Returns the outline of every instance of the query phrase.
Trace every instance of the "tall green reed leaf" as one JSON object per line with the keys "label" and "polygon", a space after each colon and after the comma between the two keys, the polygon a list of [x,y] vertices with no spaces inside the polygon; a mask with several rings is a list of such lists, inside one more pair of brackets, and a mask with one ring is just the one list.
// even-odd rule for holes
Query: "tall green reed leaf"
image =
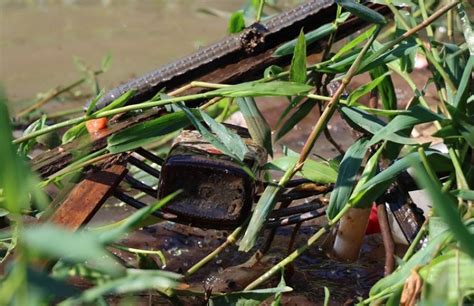
{"label": "tall green reed leaf", "polygon": [[474,148],[474,126],[472,116],[468,117],[467,112],[462,112],[450,105],[446,105],[447,108],[452,118],[449,126],[452,126],[456,130],[458,134],[462,136],[469,145]]}
{"label": "tall green reed leaf", "polygon": [[277,185],[270,185],[266,187],[255,208],[245,234],[239,244],[239,250],[247,252],[253,247],[260,231],[265,223],[269,213],[274,207],[277,201],[278,196],[280,195],[283,189],[282,182],[285,183],[293,173],[293,169],[295,165],[292,165],[285,173],[280,180],[280,183]]}
{"label": "tall green reed leaf", "polygon": [[424,282],[424,293],[423,302],[429,305],[443,304],[448,305],[459,305],[459,301],[466,301],[464,298],[472,295],[472,291],[474,288],[474,264],[474,260],[464,253],[457,250],[450,250],[449,252],[435,258],[427,265],[418,271]]}
{"label": "tall green reed leaf", "polygon": [[[219,129],[215,126],[212,128],[214,133],[218,130],[220,136],[214,134],[209,131],[201,122],[203,112],[199,111],[197,117],[190,109],[183,105],[178,105],[179,108],[182,109],[184,113],[204,138],[210,143],[217,149],[221,151],[225,154],[233,158],[237,161],[243,161],[244,156],[246,151],[243,150],[241,145],[234,145],[231,140],[236,138],[234,137],[239,137],[240,142],[242,142],[239,136],[232,132],[228,130],[220,124]],[[246,149],[245,144],[242,145]],[[218,124],[217,122],[214,123]]]}
{"label": "tall green reed leaf", "polygon": [[99,234],[98,238],[102,243],[107,244],[115,242],[122,237],[127,233],[135,229],[148,217],[154,212],[162,208],[171,201],[174,197],[178,195],[181,191],[177,191],[161,199],[154,204],[140,209],[125,219],[116,227],[103,233]]}
{"label": "tall green reed leaf", "polygon": [[381,83],[390,73],[388,72],[367,83],[362,85],[350,93],[349,97],[347,98],[348,102],[348,106],[352,106],[355,103],[363,96],[369,93]]}
{"label": "tall green reed leaf", "polygon": [[371,37],[374,33],[377,27],[373,26],[366,31],[349,41],[341,47],[331,59],[331,61],[336,61],[348,52],[353,50],[360,44],[364,41]]}
{"label": "tall green reed leaf", "polygon": [[360,178],[353,190],[351,197],[348,202],[349,202],[351,206],[359,208],[368,208],[372,205],[373,201],[359,201],[361,202],[352,201],[353,198],[357,198],[357,196],[362,189],[362,186],[373,177],[378,169],[378,165],[384,149],[385,142],[370,158],[367,162],[362,173]]}
{"label": "tall green reed leaf", "polygon": [[461,81],[459,83],[458,89],[454,98],[453,105],[454,107],[460,109],[462,112],[465,108],[467,103],[467,99],[470,93],[472,94],[474,92],[470,91],[470,87],[469,85],[473,83],[471,76],[472,72],[474,68],[474,53],[469,58],[466,65],[462,75]]}
{"label": "tall green reed leaf", "polygon": [[29,254],[38,254],[47,258],[56,259],[62,259],[67,261],[76,263],[88,261],[95,268],[108,274],[117,276],[125,271],[116,262],[97,237],[92,234],[84,232],[73,232],[51,224],[43,224],[26,228],[21,235],[21,240],[23,244],[28,250]]}
{"label": "tall green reed leaf", "polygon": [[234,33],[238,33],[245,29],[245,19],[244,14],[242,10],[237,10],[239,11],[233,12],[231,16],[228,23],[228,30],[227,28],[228,33],[232,34]]}
{"label": "tall green reed leaf", "polygon": [[257,82],[251,82],[238,84],[215,90],[211,92],[216,95],[220,95],[230,97],[242,97],[273,96],[295,96],[304,95],[312,89],[312,86],[299,83],[292,82],[278,81],[273,81],[265,83]]}
{"label": "tall green reed leaf", "polygon": [[96,97],[92,100],[88,106],[86,111],[86,115],[91,115],[93,112],[98,101],[104,96],[105,92],[105,91],[103,88]]}
{"label": "tall green reed leaf", "polygon": [[329,219],[333,219],[343,208],[349,200],[356,181],[357,175],[358,174],[365,155],[368,148],[368,138],[361,138],[348,148],[341,162],[339,169],[335,186],[332,192],[326,214]]}
{"label": "tall green reed leaf", "polygon": [[[336,182],[336,179],[338,174],[336,170],[332,167],[326,164],[309,159],[307,159],[298,174],[311,181],[324,184]],[[274,160],[270,162],[265,165],[265,169],[274,169],[282,171],[287,171],[298,161],[298,156],[286,156]]]}
{"label": "tall green reed leaf", "polygon": [[[392,182],[394,182],[399,174],[416,164],[420,164],[421,162],[420,158],[417,152],[413,152],[397,160],[387,168],[370,179],[360,187],[359,192],[350,198],[351,203],[363,202],[365,203],[374,201],[385,192]],[[435,171],[441,171],[452,170],[448,162],[448,158],[436,151],[427,151],[426,154],[428,158],[435,167]]]}
{"label": "tall green reed leaf", "polygon": [[40,208],[44,208],[48,202],[43,192],[36,187],[39,180],[30,170],[27,166],[26,162],[22,157],[18,155],[15,147],[12,143],[12,132],[8,109],[6,105],[6,95],[0,86],[0,163],[1,167],[0,176],[0,188],[3,192],[2,196],[3,200],[1,203],[3,208],[13,213],[20,213],[22,210],[30,207],[30,203],[33,198]]}
{"label": "tall green reed leaf", "polygon": [[107,148],[109,152],[113,154],[132,150],[150,143],[163,136],[190,125],[190,121],[184,112],[176,112],[174,113],[166,114],[154,119],[137,124],[113,135],[108,138],[108,144]]}
{"label": "tall green reed leaf", "polygon": [[426,246],[411,257],[407,262],[403,263],[390,275],[381,279],[371,288],[369,296],[371,298],[384,293],[387,296],[401,288],[413,269],[419,266],[425,265],[432,260],[433,256],[449,242],[452,238],[452,235],[446,231],[430,240]]}
{"label": "tall green reed leaf", "polygon": [[148,289],[158,290],[163,293],[166,290],[171,289],[176,287],[181,276],[178,274],[166,271],[154,270],[149,270],[127,269],[125,276],[105,282],[89,289],[85,290],[78,298],[69,301],[71,305],[84,304],[90,304],[96,301],[100,298],[110,295],[121,295],[129,293],[142,292]]}
{"label": "tall green reed leaf", "polygon": [[[381,140],[387,140],[391,141],[396,142],[396,140],[390,137],[394,134],[405,129],[414,127],[415,125],[423,123],[436,121],[440,121],[446,119],[441,115],[437,114],[426,108],[420,105],[416,105],[409,109],[409,113],[399,115],[390,122],[383,128],[376,133],[371,140],[369,145],[373,145]],[[411,141],[408,143],[416,143]]]}
{"label": "tall green reed leaf", "polygon": [[266,150],[270,156],[273,156],[273,148],[271,136],[271,130],[269,125],[265,118],[260,111],[257,106],[254,99],[250,97],[244,97],[236,99],[237,104],[244,118],[248,128],[250,134],[253,140],[259,145],[266,149]]}
{"label": "tall green reed leaf", "polygon": [[370,23],[377,24],[386,24],[387,22],[384,16],[362,4],[358,3],[353,0],[336,0],[336,3],[341,6],[348,11],[362,19]]}
{"label": "tall green reed leaf", "polygon": [[461,198],[465,200],[469,200],[474,201],[474,190],[468,190],[462,189],[460,190],[455,190],[451,191],[451,193],[453,196]]}
{"label": "tall green reed leaf", "polygon": [[[383,109],[388,110],[397,110],[397,99],[393,82],[390,76],[383,79],[380,84],[378,84],[377,88],[377,92],[381,99]],[[370,75],[373,80],[389,72],[389,70],[387,66],[383,64],[369,71]]]}
{"label": "tall green reed leaf", "polygon": [[[333,23],[329,23],[323,25],[316,29],[304,35],[305,42],[308,46],[317,41],[331,34],[336,31],[336,27]],[[272,55],[275,57],[279,57],[288,55],[293,54],[299,38],[288,42],[278,47]]]}
{"label": "tall green reed leaf", "polygon": [[462,2],[457,5],[457,10],[458,16],[461,22],[463,31],[464,37],[469,49],[470,55],[473,56],[474,54],[474,32],[472,28],[472,24],[469,19],[468,14],[465,9],[463,4]]}
{"label": "tall green reed leaf", "polygon": [[303,30],[301,30],[294,50],[293,57],[291,62],[290,71],[290,81],[298,83],[305,83],[306,79],[306,44]]}
{"label": "tall green reed leaf", "polygon": [[453,234],[455,239],[460,243],[461,247],[470,257],[474,259],[474,244],[472,243],[474,240],[474,234],[470,232],[464,224],[459,214],[456,203],[453,198],[439,189],[435,182],[431,180],[425,169],[413,161],[413,166],[415,169],[415,178],[419,186],[423,187],[425,189],[429,196],[436,214],[440,216],[445,223],[449,226],[449,231]]}
{"label": "tall green reed leaf", "polygon": [[249,151],[246,145],[243,141],[241,137],[234,132],[224,126],[216,121],[211,117],[204,112],[200,111],[201,118],[204,120],[211,130],[217,137],[227,149],[233,155],[237,156],[239,160],[243,161],[245,154]]}

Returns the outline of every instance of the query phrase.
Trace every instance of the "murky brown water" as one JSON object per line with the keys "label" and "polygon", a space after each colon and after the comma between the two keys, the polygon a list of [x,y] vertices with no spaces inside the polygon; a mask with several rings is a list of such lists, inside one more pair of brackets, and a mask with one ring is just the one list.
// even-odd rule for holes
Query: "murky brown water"
{"label": "murky brown water", "polygon": [[[1,53],[0,58],[0,79],[12,101],[19,101],[34,97],[38,92],[45,91],[58,85],[65,85],[81,76],[76,70],[73,61],[74,56],[80,57],[92,67],[98,67],[103,56],[111,51],[113,58],[111,69],[100,77],[101,85],[110,88],[137,75],[150,71],[171,60],[189,53],[226,35],[227,19],[199,12],[201,8],[212,8],[224,12],[231,12],[241,7],[243,1],[239,0],[171,0],[123,0],[117,1],[109,0],[19,1],[0,0]],[[15,102],[15,109],[20,106]]]}

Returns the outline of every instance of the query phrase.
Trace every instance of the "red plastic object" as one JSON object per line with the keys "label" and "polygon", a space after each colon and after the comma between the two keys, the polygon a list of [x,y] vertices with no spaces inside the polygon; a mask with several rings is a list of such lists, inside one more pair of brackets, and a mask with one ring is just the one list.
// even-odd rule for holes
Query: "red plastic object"
{"label": "red plastic object", "polygon": [[377,208],[376,204],[373,204],[369,218],[369,222],[366,231],[366,235],[377,233],[381,232],[380,227],[378,220],[377,212]]}

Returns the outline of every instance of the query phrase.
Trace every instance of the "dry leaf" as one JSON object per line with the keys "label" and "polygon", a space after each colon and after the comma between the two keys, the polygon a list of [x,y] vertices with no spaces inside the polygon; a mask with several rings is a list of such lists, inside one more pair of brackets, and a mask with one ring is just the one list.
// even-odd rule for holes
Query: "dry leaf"
{"label": "dry leaf", "polygon": [[402,295],[399,303],[403,306],[416,306],[416,301],[420,295],[423,283],[421,278],[417,271],[418,267],[412,270],[411,274],[405,282],[403,289]]}

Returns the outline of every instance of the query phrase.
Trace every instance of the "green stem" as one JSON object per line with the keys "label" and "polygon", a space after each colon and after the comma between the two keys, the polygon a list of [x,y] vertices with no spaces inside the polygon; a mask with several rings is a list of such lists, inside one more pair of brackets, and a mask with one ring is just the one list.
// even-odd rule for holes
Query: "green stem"
{"label": "green stem", "polygon": [[263,11],[263,9],[265,4],[265,0],[260,0],[259,3],[258,9],[257,10],[256,19],[256,23],[259,23],[261,19]]}
{"label": "green stem", "polygon": [[431,178],[434,183],[439,187],[437,188],[441,188],[441,184],[435,172],[430,165],[427,157],[423,147],[419,147],[418,150],[422,163],[423,164],[425,169]]}
{"label": "green stem", "polygon": [[411,257],[414,253],[420,241],[428,229],[429,217],[428,217],[422,225],[420,229],[415,237],[411,243],[408,249],[404,255],[403,258],[403,262],[407,262]]}
{"label": "green stem", "polygon": [[157,101],[149,101],[137,104],[130,105],[110,110],[104,111],[100,111],[91,115],[71,119],[52,125],[40,130],[18,138],[13,141],[13,143],[18,144],[37,137],[68,126],[77,124],[88,120],[111,116],[125,112],[130,111],[152,108],[152,107],[161,106],[172,103],[176,103],[182,101],[187,101],[199,99],[204,99],[214,97],[219,95],[211,91],[212,92],[203,93],[180,97],[169,98]]}
{"label": "green stem", "polygon": [[[189,268],[185,274],[185,277],[188,277],[195,273],[198,270],[208,263],[214,258],[218,255],[226,248],[231,245],[235,244],[238,239],[239,238],[243,228],[243,225],[238,227],[227,237],[226,241],[209,254],[197,263],[190,268]],[[244,225],[248,224],[244,221]]]}
{"label": "green stem", "polygon": [[318,121],[314,127],[303,148],[300,154],[300,157],[297,164],[295,168],[300,169],[308,156],[316,141],[326,126],[329,120],[336,109],[338,105],[338,101],[340,97],[351,80],[356,73],[365,55],[379,33],[381,29],[379,26],[374,33],[358,55],[354,61],[346,74],[342,80],[340,85],[336,92],[326,106]]}
{"label": "green stem", "polygon": [[350,209],[350,205],[346,205],[332,220],[328,221],[328,224],[320,229],[312,236],[307,240],[306,244],[302,246],[297,249],[284,259],[274,266],[269,270],[247,286],[244,291],[252,290],[267,280],[297,258],[303,253],[317,241],[326,233],[328,232],[330,228],[336,224],[346,213]]}
{"label": "green stem", "polygon": [[460,189],[469,189],[469,185],[465,176],[463,172],[461,164],[458,156],[454,148],[450,147],[448,150],[449,155],[451,159],[455,170],[457,183],[458,185],[457,187]]}
{"label": "green stem", "polygon": [[116,249],[136,254],[153,255],[157,255],[160,259],[163,265],[166,265],[166,260],[162,251],[158,250],[148,250],[133,248],[124,246],[117,244],[113,244],[110,246]]}

